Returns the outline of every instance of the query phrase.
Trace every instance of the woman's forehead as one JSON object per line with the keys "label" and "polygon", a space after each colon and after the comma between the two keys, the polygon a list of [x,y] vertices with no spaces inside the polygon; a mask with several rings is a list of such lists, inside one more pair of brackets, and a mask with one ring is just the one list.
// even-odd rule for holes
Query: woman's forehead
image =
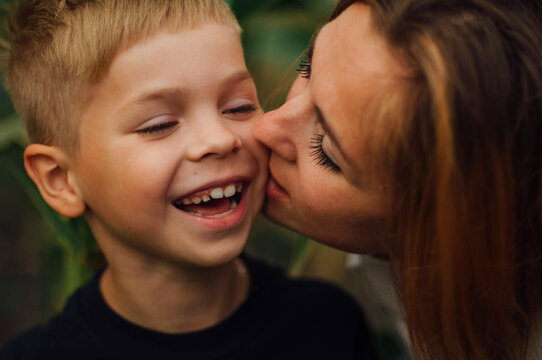
{"label": "woman's forehead", "polygon": [[314,39],[313,59],[318,62],[326,60],[336,66],[342,64],[341,68],[355,75],[357,69],[363,74],[373,73],[378,74],[388,73],[390,64],[395,62],[388,50],[388,46],[384,38],[378,34],[373,25],[370,7],[362,3],[355,3],[345,10],[342,14],[322,28]]}

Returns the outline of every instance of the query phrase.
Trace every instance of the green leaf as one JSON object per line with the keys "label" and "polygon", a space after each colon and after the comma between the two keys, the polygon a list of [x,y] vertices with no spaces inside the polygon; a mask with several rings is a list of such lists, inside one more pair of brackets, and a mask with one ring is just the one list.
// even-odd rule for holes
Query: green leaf
{"label": "green leaf", "polygon": [[17,143],[22,145],[27,143],[26,136],[22,125],[19,119],[16,115],[12,115],[7,117],[0,120],[0,151],[1,151],[9,146],[13,143]]}

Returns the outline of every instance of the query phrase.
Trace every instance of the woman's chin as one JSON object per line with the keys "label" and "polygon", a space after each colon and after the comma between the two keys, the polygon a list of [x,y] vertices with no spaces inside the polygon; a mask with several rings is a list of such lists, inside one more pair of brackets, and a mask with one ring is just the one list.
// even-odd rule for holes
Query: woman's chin
{"label": "woman's chin", "polygon": [[288,202],[268,198],[265,203],[262,212],[268,219],[281,226],[288,228],[322,244],[350,253],[367,254],[385,258],[387,255],[384,233],[379,225],[377,231],[374,226],[369,226],[363,231],[360,229],[354,229],[351,232],[345,231],[344,227],[335,228],[330,224],[324,221],[315,221],[311,223],[304,219],[299,219],[299,213],[288,206]]}

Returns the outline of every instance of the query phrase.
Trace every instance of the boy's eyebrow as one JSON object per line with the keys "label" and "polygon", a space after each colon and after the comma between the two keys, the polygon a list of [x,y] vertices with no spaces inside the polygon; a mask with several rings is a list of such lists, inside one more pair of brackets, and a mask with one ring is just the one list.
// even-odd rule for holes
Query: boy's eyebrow
{"label": "boy's eyebrow", "polygon": [[[140,95],[129,101],[128,100],[127,106],[160,100],[179,98],[183,96],[186,92],[183,88],[173,87],[171,88],[164,88],[156,90],[152,90],[146,93]],[[224,77],[218,80],[218,83],[224,86],[231,86],[241,82],[253,79],[252,75],[248,70],[243,70]]]}
{"label": "boy's eyebrow", "polygon": [[234,84],[248,80],[252,80],[253,78],[252,74],[247,70],[244,70],[237,72],[223,78],[219,80],[220,83],[225,85],[228,86],[234,85]]}
{"label": "boy's eyebrow", "polygon": [[185,92],[183,89],[175,87],[171,88],[164,88],[156,90],[152,90],[148,92],[142,94],[129,101],[126,105],[127,106],[145,103],[154,101],[174,98],[178,98],[183,96]]}

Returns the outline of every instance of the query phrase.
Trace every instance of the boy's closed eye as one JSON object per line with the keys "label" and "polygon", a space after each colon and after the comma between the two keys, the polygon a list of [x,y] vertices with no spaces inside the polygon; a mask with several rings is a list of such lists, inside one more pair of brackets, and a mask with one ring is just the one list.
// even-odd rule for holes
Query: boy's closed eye
{"label": "boy's closed eye", "polygon": [[167,132],[172,130],[178,126],[182,122],[174,115],[161,115],[156,117],[145,123],[144,127],[135,130],[135,132],[141,135],[152,134],[159,134]]}
{"label": "boy's closed eye", "polygon": [[[160,134],[165,133],[174,129],[180,125],[181,121],[174,119],[174,115],[162,115],[164,116],[159,116],[154,119],[150,121],[150,124],[145,124],[145,127],[135,130],[135,132],[141,135],[154,134]],[[227,109],[221,112],[224,115],[243,115],[249,114],[254,112],[258,109],[255,105],[251,104],[246,104],[235,107]]]}
{"label": "boy's closed eye", "polygon": [[167,122],[166,122],[136,130],[137,134],[155,134],[165,132],[173,129],[173,128],[178,126],[180,122],[178,121],[169,121]]}
{"label": "boy's closed eye", "polygon": [[252,104],[245,104],[247,105],[243,105],[230,109],[229,109],[222,111],[222,114],[231,114],[244,113],[248,113],[256,111],[258,109]]}

